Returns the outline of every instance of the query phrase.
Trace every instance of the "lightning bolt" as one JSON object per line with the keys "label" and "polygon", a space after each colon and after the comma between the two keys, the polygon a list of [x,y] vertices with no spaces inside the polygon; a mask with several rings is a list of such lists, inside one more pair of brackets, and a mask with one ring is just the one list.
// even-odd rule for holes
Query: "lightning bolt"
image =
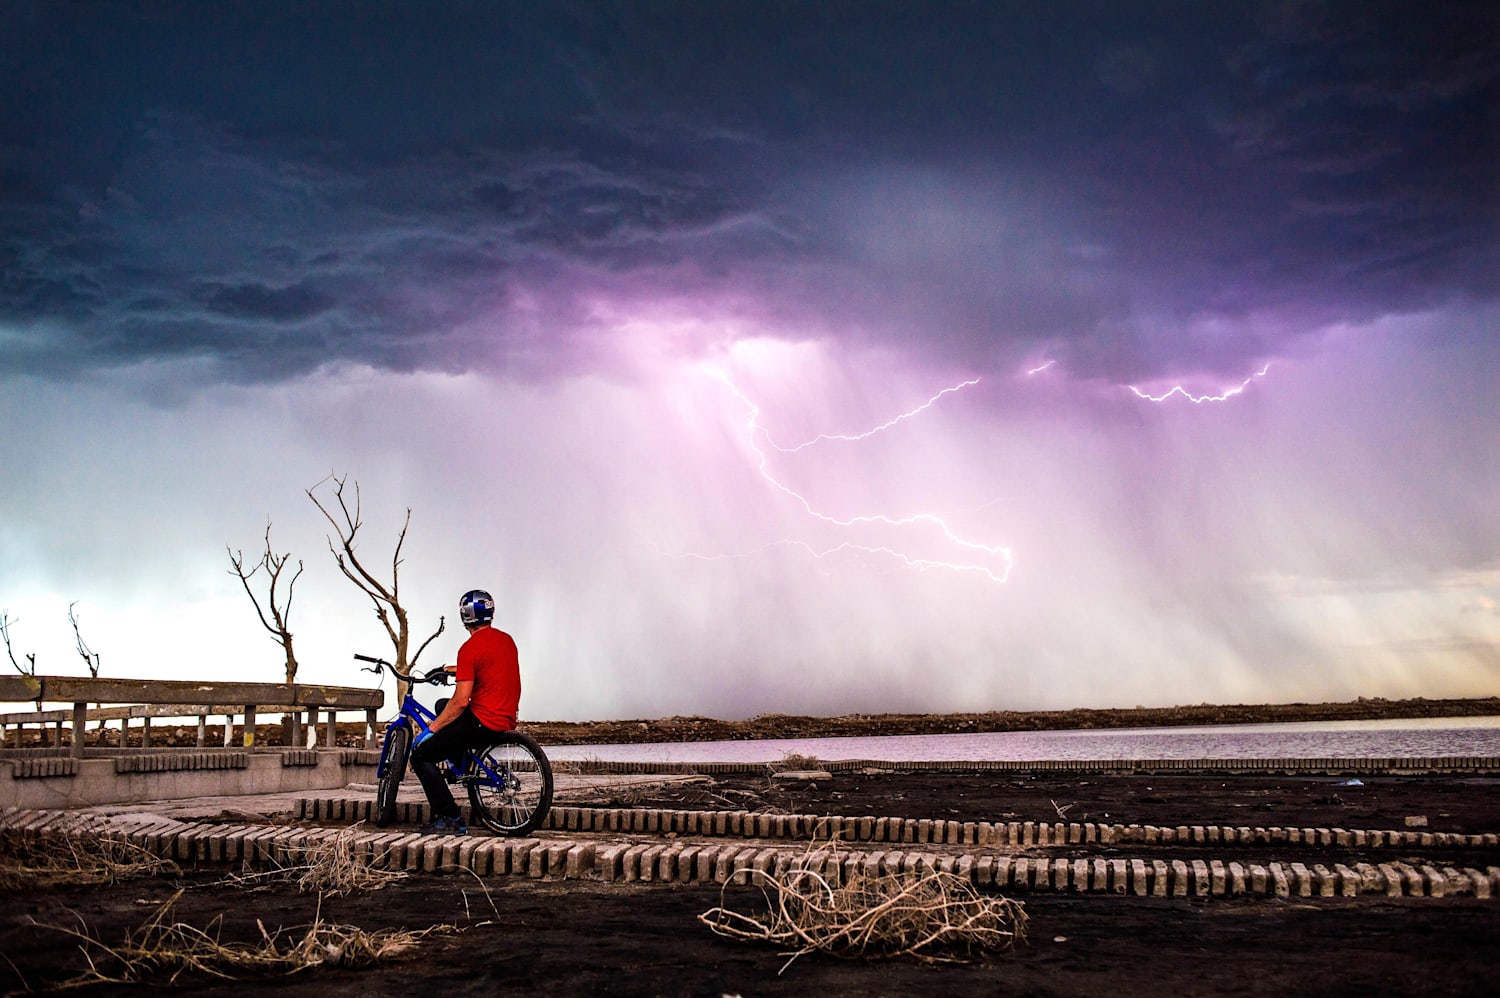
{"label": "lightning bolt", "polygon": [[1242,393],[1253,381],[1266,375],[1271,365],[1267,364],[1238,385],[1225,390],[1220,395],[1207,395],[1195,396],[1179,385],[1160,395],[1152,395],[1143,391],[1134,385],[1127,386],[1136,396],[1144,400],[1160,403],[1176,395],[1180,395],[1195,404],[1210,402],[1223,402]]}
{"label": "lightning bolt", "polygon": [[770,486],[798,504],[810,518],[841,528],[877,525],[899,530],[922,526],[934,528],[953,546],[992,559],[999,558],[1003,563],[1003,570],[998,571],[981,561],[959,562],[914,557],[896,548],[864,545],[848,542],[820,551],[802,542],[788,542],[802,547],[820,558],[843,551],[857,551],[894,558],[906,566],[920,570],[936,569],[977,573],[996,583],[1006,582],[1013,563],[1011,550],[1003,545],[990,545],[960,537],[940,515],[926,512],[897,517],[875,514],[840,517],[821,511],[806,497],[776,477],[771,470],[769,457],[757,440],[763,437],[772,449],[782,453],[794,453],[821,441],[856,442],[888,429],[925,411],[946,395],[978,383],[975,379],[944,389],[920,405],[861,434],[820,435],[796,447],[786,448],[777,446],[760,422],[761,409],[721,369],[706,369],[709,375],[721,381],[746,410],[745,425],[749,447],[756,457],[758,473]]}
{"label": "lightning bolt", "polygon": [[[943,389],[920,405],[864,432],[856,434],[821,434],[794,447],[785,447],[777,444],[764,427],[757,427],[769,446],[781,453],[794,454],[806,448],[825,441],[858,442],[890,429],[901,423],[914,417],[930,408],[946,395],[957,392],[979,383],[980,379],[976,378]],[[745,404],[750,403],[731,383],[730,388]],[[729,381],[719,372],[715,372],[722,380]]]}

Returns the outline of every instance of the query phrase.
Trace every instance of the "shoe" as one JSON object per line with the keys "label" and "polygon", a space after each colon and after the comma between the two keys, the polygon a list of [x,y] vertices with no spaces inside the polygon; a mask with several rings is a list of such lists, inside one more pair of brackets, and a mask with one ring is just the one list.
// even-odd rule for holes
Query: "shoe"
{"label": "shoe", "polygon": [[430,822],[424,824],[419,827],[419,834],[441,834],[464,835],[468,832],[466,824],[461,816],[456,817],[439,817]]}

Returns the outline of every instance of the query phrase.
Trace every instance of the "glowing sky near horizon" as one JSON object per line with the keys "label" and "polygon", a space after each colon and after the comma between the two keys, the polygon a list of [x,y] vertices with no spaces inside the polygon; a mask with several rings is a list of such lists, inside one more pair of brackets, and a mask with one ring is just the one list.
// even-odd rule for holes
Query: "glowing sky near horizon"
{"label": "glowing sky near horizon", "polygon": [[[334,471],[361,483],[367,521],[363,552],[384,564],[407,506],[413,510],[401,578],[418,630],[430,629],[466,588],[489,587],[524,655],[523,715],[541,719],[1043,708],[1494,694],[1500,675],[1500,125],[1500,7],[1475,3],[1106,4],[802,3],[228,4],[13,4],[1,44],[0,231],[0,596],[17,657],[35,652],[41,673],[78,674],[68,604],[108,675],[278,679],[280,657],[230,573],[225,545],[256,552],[268,518],[275,546],[306,562],[292,619],[305,681],[360,684],[349,653],[382,651],[380,625],[334,566],[307,489]],[[450,662],[460,639],[452,626],[428,654]]]}

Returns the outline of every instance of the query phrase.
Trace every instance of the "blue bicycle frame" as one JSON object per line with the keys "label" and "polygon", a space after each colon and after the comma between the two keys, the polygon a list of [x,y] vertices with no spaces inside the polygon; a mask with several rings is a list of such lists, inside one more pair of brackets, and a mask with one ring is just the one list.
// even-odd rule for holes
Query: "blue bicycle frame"
{"label": "blue bicycle frame", "polygon": [[[390,733],[403,725],[415,727],[412,744],[424,733],[430,730],[429,722],[436,719],[436,713],[419,702],[409,690],[404,697],[398,715],[387,724],[385,731],[385,744],[390,744]],[[469,767],[464,767],[453,760],[444,760],[454,775],[461,780],[465,779],[464,768],[475,771],[470,778],[478,777],[481,773],[498,786],[505,785],[508,774],[497,771],[489,765],[484,754],[467,749],[463,760],[469,763]],[[385,777],[388,771],[390,761],[382,751],[377,767],[377,779]]]}

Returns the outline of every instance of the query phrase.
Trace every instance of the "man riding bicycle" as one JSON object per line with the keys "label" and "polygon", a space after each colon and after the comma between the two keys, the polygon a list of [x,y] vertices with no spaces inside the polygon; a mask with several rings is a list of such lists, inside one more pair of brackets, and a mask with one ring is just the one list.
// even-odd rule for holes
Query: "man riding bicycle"
{"label": "man riding bicycle", "polygon": [[515,729],[521,688],[518,655],[514,640],[508,633],[491,626],[496,604],[488,592],[475,590],[464,593],[459,602],[460,618],[470,636],[459,650],[455,670],[453,695],[413,746],[410,765],[420,781],[430,806],[432,820],[420,828],[421,833],[466,834],[467,828],[439,765],[443,760],[462,757],[466,749],[490,746],[501,732]]}

